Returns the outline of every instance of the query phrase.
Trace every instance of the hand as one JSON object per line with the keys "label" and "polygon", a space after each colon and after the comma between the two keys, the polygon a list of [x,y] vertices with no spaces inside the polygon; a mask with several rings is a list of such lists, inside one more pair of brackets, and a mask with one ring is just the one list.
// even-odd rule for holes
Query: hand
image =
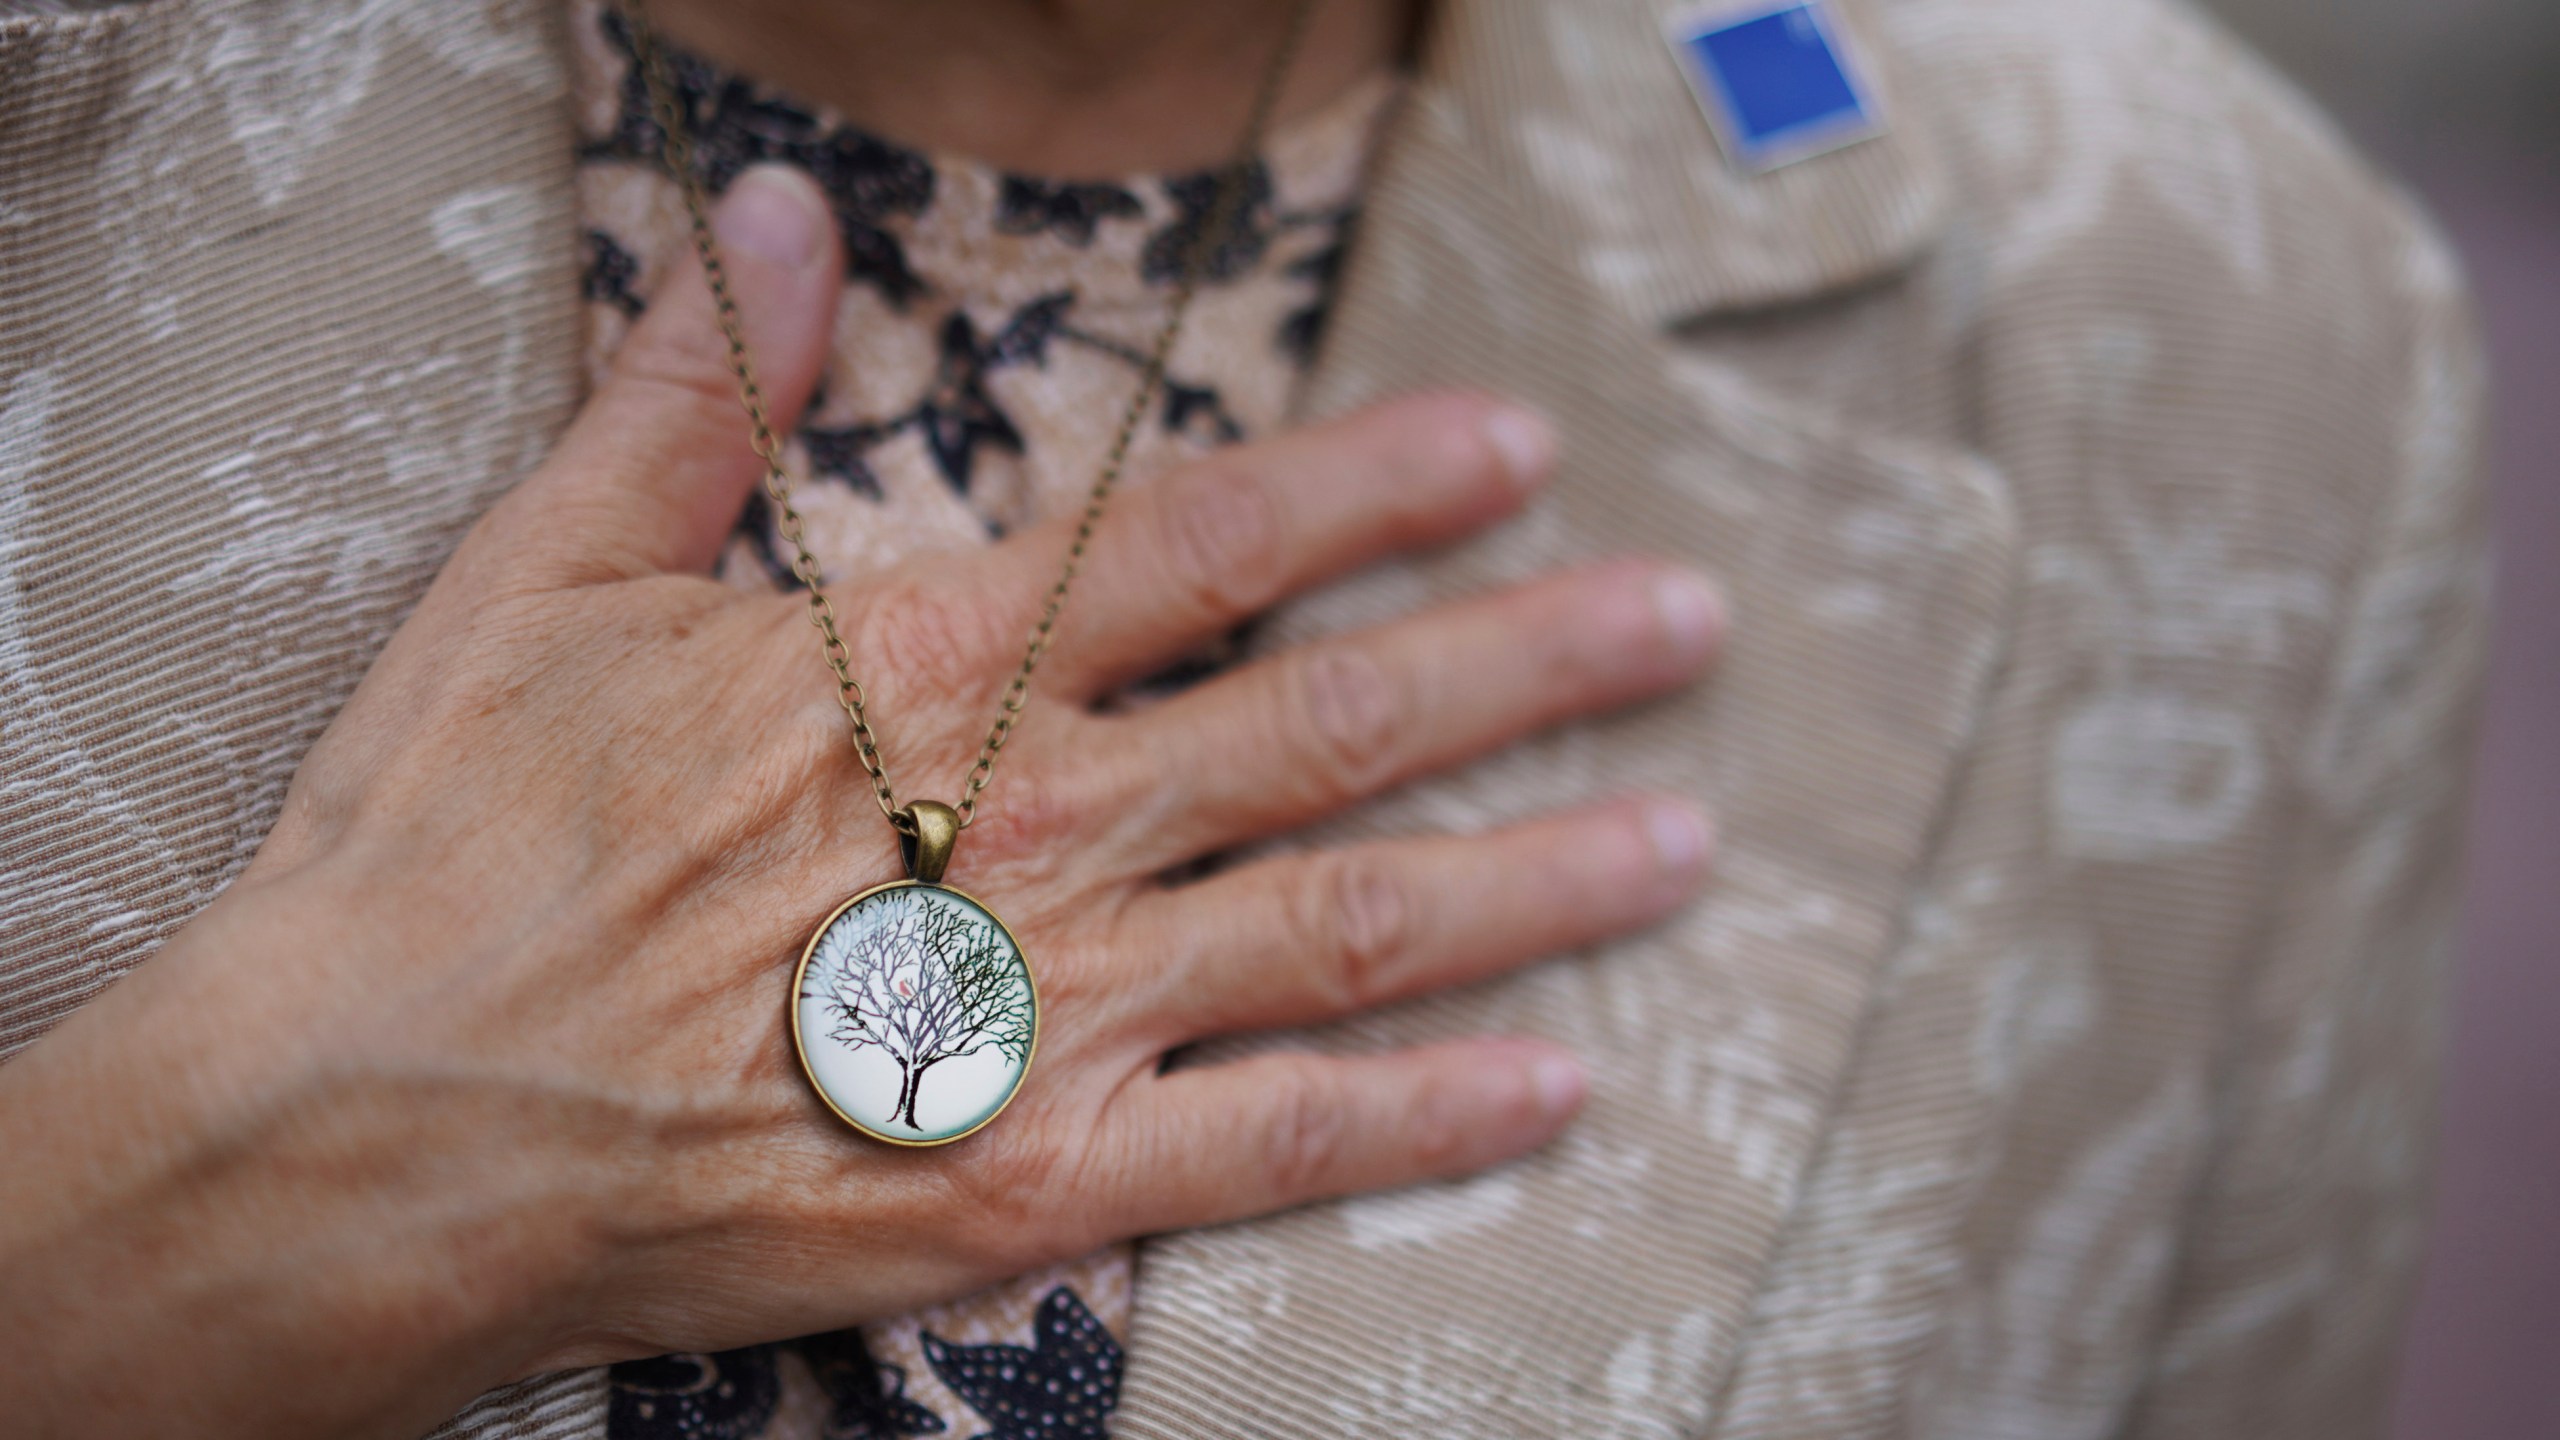
{"label": "hand", "polygon": [[[1268,858],[1174,885],[1166,872],[1559,722],[1683,685],[1708,661],[1717,614],[1700,582],[1650,562],[1606,564],[1259,661],[1132,714],[1096,714],[1091,703],[1291,593],[1395,550],[1449,541],[1512,513],[1548,467],[1537,423],[1479,397],[1420,397],[1195,462],[1119,499],[951,879],[1006,915],[1041,977],[1044,1036],[1024,1093],[990,1130],[945,1150],[897,1151],[846,1131],[805,1088],[784,1026],[790,970],[812,925],[848,893],[900,873],[797,596],[748,595],[704,575],[757,475],[698,274],[669,284],[553,457],[476,527],[296,776],[277,826],[242,879],[151,962],[0,1073],[0,1328],[34,1433],[413,1433],[501,1378],[672,1350],[711,1350],[894,1314],[1117,1239],[1479,1168],[1543,1144],[1576,1110],[1584,1083],[1572,1057],[1546,1044],[1492,1038],[1360,1059],[1291,1054],[1165,1072],[1168,1051],[1216,1033],[1310,1022],[1506,970],[1658,920],[1701,879],[1705,823],[1673,800],[1624,800],[1496,832]],[[840,580],[833,596],[903,792],[952,798],[1065,544],[1056,525],[985,550]],[[813,386],[837,301],[832,229],[804,181],[759,173],[734,189],[719,224],[781,424]]]}

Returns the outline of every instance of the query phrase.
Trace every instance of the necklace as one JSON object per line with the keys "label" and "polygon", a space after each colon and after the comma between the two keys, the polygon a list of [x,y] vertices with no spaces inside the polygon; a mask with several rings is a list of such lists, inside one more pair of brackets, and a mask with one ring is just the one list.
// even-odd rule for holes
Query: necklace
{"label": "necklace", "polygon": [[791,988],[790,1029],[804,1074],[828,1109],[865,1135],[903,1147],[944,1145],[982,1129],[1020,1092],[1036,1049],[1040,1007],[1028,960],[1015,936],[985,903],[941,882],[959,835],[972,823],[998,758],[1025,710],[1031,678],[1044,656],[1210,258],[1232,230],[1283,79],[1303,39],[1313,0],[1294,0],[1285,30],[1260,80],[1237,151],[1223,170],[1206,221],[1196,233],[1164,316],[1083,506],[1080,521],[955,805],[929,800],[897,801],[871,720],[780,460],[695,165],[691,127],[666,56],[646,16],[644,0],[622,2],[661,135],[662,160],[682,189],[693,244],[708,282],[778,531],[794,550],[793,567],[878,809],[897,832],[908,877],[864,889],[832,910],[805,945]]}

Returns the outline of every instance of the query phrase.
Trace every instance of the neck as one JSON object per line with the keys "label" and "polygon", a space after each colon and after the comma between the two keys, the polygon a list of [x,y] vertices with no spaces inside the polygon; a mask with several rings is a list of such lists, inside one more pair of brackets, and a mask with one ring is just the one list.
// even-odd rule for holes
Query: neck
{"label": "neck", "polygon": [[[835,109],[856,126],[928,151],[966,155],[1020,173],[1067,179],[1206,168],[1228,158],[1296,0],[715,0],[653,0],[651,15],[671,40],[732,70]],[[1306,39],[1279,95],[1278,121],[1318,108],[1400,55],[1411,23],[1411,0],[1315,0]]]}

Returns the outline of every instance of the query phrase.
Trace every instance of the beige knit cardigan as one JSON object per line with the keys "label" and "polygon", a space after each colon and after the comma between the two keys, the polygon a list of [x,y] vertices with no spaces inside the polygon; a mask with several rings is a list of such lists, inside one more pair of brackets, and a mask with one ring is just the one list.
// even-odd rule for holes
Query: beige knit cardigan
{"label": "beige knit cardigan", "polygon": [[[2456,820],[2482,634],[2476,353],[2446,250],[2310,111],[2202,20],[2154,0],[1835,0],[1886,91],[1891,134],[1755,178],[1727,166],[1670,60],[1650,0],[1447,0],[1384,152],[1309,402],[1323,413],[1426,382],[1485,384],[1545,407],[1566,438],[1562,480],[1524,520],[1476,544],[1362,575],[1285,613],[1273,642],[1358,623],[1604,550],[1671,552],[1722,574],[1738,616],[1729,660],[1698,694],[1553,737],[1368,808],[1334,835],[1480,825],[1635,781],[1688,789],[1721,817],[1720,880],[1693,911],[1642,940],[1288,1042],[1353,1049],[1500,1025],[1560,1036],[1595,1064],[1596,1101],[1566,1141],[1495,1174],[1147,1244],[1120,1436],[2313,1437],[2373,1434],[2416,1251]],[[0,1049],[14,1051],[149,954],[246,860],[303,753],[471,519],[540,456],[578,398],[570,145],[557,15],[526,3],[162,1],[0,20]],[[461,1435],[564,1438],[601,1429],[596,1378],[563,1375],[494,1395],[455,1423]]]}

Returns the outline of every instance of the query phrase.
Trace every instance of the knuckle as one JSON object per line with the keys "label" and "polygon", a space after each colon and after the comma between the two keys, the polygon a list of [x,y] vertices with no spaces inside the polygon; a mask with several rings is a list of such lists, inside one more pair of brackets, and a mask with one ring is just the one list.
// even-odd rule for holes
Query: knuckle
{"label": "knuckle", "polygon": [[987,1270],[1010,1274],[1051,1260],[1072,1249],[1077,1237],[1066,1233],[1065,1220],[1082,1212],[1081,1192],[1067,1148],[1044,1138],[990,1134],[988,1151],[970,1167],[965,1213],[975,1218],[962,1240],[973,1257]]}
{"label": "knuckle", "polygon": [[1507,640],[1519,672],[1526,680],[1526,694],[1517,702],[1521,725],[1526,729],[1532,716],[1541,718],[1601,703],[1628,686],[1628,666],[1612,636],[1575,625],[1569,618],[1529,617],[1506,631]]}
{"label": "knuckle", "polygon": [[1402,1148],[1422,1173],[1439,1174],[1461,1167],[1469,1154],[1468,1110],[1445,1083],[1425,1085],[1407,1105]]}
{"label": "knuckle", "polygon": [[[987,794],[992,797],[1001,792],[1001,803],[988,800],[971,821],[971,848],[984,856],[999,857],[1011,864],[1038,864],[1047,867],[1043,873],[1055,873],[1066,840],[1081,833],[1090,807],[1076,777],[1052,765],[1038,763],[1034,755],[1016,755],[1016,745],[1009,744],[1004,752],[1008,762],[1000,767]],[[1055,717],[1061,724],[1070,724],[1075,717]]]}
{"label": "knuckle", "polygon": [[739,403],[738,382],[725,365],[716,335],[690,327],[664,326],[645,329],[616,357],[608,381],[638,409],[650,410],[673,405],[708,416],[734,414]]}
{"label": "knuckle", "polygon": [[1249,467],[1229,460],[1217,460],[1192,467],[1176,479],[1166,505],[1160,511],[1159,537],[1166,566],[1179,587],[1201,608],[1215,613],[1240,613],[1270,600],[1279,583],[1282,556],[1281,521],[1266,479]]}
{"label": "knuckle", "polygon": [[899,675],[927,694],[975,694],[988,680],[989,657],[999,653],[1005,624],[973,595],[911,579],[900,579],[873,586],[861,604],[863,642],[883,672]]}
{"label": "knuckle", "polygon": [[1580,693],[1602,692],[1622,687],[1631,670],[1655,658],[1663,645],[1660,622],[1643,584],[1649,572],[1630,565],[1618,564],[1560,577],[1551,585],[1524,591],[1510,628],[1519,638],[1519,646],[1544,683],[1556,689]]}
{"label": "knuckle", "polygon": [[1314,652],[1298,665],[1297,708],[1309,755],[1336,793],[1349,794],[1365,790],[1389,763],[1409,705],[1400,683],[1375,657],[1357,648],[1339,647]]}
{"label": "knuckle", "polygon": [[1339,1171],[1348,1148],[1350,1115],[1336,1086],[1305,1075],[1289,1086],[1272,1113],[1264,1143],[1266,1175],[1272,1194],[1286,1199],[1326,1193]]}
{"label": "knuckle", "polygon": [[1301,929],[1308,937],[1307,955],[1320,1000],[1338,1014],[1354,1011],[1376,1002],[1385,994],[1384,978],[1409,941],[1413,918],[1412,897],[1407,887],[1390,872],[1337,855],[1322,861],[1316,883],[1306,887]]}
{"label": "knuckle", "polygon": [[668,504],[663,497],[630,486],[608,493],[586,493],[563,501],[552,518],[555,537],[542,544],[537,562],[528,566],[528,577],[538,584],[566,588],[635,580],[649,573],[648,550],[651,535],[662,532]]}

